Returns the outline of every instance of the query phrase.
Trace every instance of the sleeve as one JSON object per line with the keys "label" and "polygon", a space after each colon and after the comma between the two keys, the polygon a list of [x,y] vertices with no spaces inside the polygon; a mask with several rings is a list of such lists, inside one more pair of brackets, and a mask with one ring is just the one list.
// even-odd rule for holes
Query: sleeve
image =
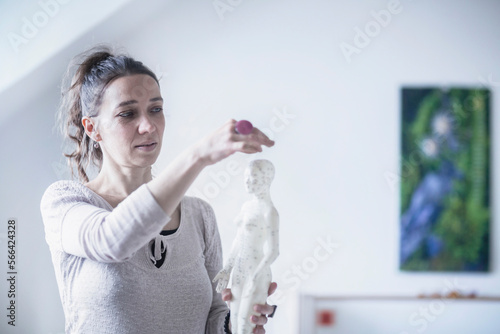
{"label": "sleeve", "polygon": [[102,262],[118,262],[127,260],[156,234],[160,232],[162,228],[170,219],[153,197],[146,185],[141,186],[111,211],[106,210],[90,203],[89,198],[66,182],[62,181],[54,184],[48,188],[41,200],[41,211],[45,228],[46,240],[50,248],[70,254]]}
{"label": "sleeve", "polygon": [[[204,222],[205,229],[204,233],[205,241],[205,249],[204,253],[205,257],[205,265],[211,282],[213,279],[222,268],[222,246],[214,212],[211,206],[207,203],[200,200]],[[216,292],[217,283],[212,283],[212,287],[213,295],[211,309],[210,309],[207,321],[205,334],[209,334],[224,333],[224,324],[225,318],[229,310],[227,305],[222,299],[220,294]]]}

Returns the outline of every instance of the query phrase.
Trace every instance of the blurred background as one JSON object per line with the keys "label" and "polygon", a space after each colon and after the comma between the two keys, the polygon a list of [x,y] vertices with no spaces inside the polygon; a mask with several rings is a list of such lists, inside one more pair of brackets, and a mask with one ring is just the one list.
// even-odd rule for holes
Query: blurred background
{"label": "blurred background", "polygon": [[[399,196],[401,152],[401,87],[474,87],[490,89],[491,172],[495,171],[499,154],[497,142],[500,83],[500,1],[490,0],[469,1],[393,0],[385,1],[255,0],[114,0],[110,1],[82,0],[0,1],[0,211],[2,221],[0,235],[0,265],[3,269],[0,281],[0,333],[64,333],[64,318],[39,208],[42,193],[54,181],[71,178],[61,154],[62,139],[54,130],[61,80],[71,57],[98,43],[111,43],[143,62],[159,75],[167,119],[162,153],[154,169],[159,172],[182,150],[229,119],[247,119],[277,141],[275,147],[255,156],[235,155],[205,170],[188,192],[210,202],[216,213],[224,249],[227,254],[237,230],[232,221],[247,198],[243,185],[243,169],[254,158],[270,158],[277,170],[270,194],[280,214],[280,256],[273,266],[273,275],[280,288],[270,300],[279,306],[276,317],[266,326],[268,333],[497,333],[500,323],[496,318],[500,308],[498,300],[411,299],[419,295],[448,294],[454,291],[484,297],[500,297],[498,196],[500,179],[491,174],[490,264],[487,273],[435,272],[403,272],[399,270]],[[17,264],[16,327],[7,325],[7,222],[11,217],[17,220]]]}

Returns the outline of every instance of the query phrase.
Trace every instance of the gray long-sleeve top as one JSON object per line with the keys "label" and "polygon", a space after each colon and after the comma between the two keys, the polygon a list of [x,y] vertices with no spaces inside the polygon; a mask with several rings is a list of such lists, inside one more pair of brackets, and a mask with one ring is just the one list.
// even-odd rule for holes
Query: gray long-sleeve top
{"label": "gray long-sleeve top", "polygon": [[[179,228],[174,234],[164,236],[159,234],[163,227],[170,219],[153,197],[146,185],[141,186],[114,209],[101,197],[80,183],[73,181],[58,181],[47,189],[41,201],[41,210],[45,228],[46,240],[49,246],[66,320],[66,333],[154,334],[163,333],[223,333],[223,322],[228,309],[215,290],[215,283],[210,282],[222,267],[222,248],[213,210],[205,201],[185,196],[181,202],[181,220]],[[165,249],[166,253],[165,262],[158,268],[154,265],[156,253]],[[156,248],[153,252],[151,244],[154,240]]]}

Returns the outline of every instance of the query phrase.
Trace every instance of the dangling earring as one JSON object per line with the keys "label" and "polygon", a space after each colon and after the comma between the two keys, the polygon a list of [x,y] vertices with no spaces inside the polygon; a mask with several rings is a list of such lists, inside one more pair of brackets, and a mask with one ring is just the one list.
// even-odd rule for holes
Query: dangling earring
{"label": "dangling earring", "polygon": [[94,146],[95,149],[98,149],[99,147],[99,143],[98,142],[94,142],[93,146]]}

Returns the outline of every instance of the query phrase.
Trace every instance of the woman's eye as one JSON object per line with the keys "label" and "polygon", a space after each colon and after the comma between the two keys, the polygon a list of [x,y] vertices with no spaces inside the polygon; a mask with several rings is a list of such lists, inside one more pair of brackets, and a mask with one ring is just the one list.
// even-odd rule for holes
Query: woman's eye
{"label": "woman's eye", "polygon": [[163,108],[161,107],[155,107],[150,110],[154,113],[158,113],[163,111]]}
{"label": "woman's eye", "polygon": [[127,112],[122,112],[117,115],[120,117],[122,117],[127,118],[133,116],[133,112],[131,111],[125,111]]}

